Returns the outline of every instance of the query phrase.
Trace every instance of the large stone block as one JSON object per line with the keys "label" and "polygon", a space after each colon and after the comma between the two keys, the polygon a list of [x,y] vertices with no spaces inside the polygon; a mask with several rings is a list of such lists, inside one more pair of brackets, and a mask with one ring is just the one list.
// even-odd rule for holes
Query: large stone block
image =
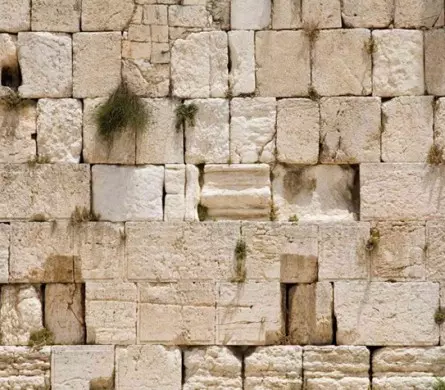
{"label": "large stone block", "polygon": [[343,0],[342,7],[342,17],[344,24],[348,27],[352,27],[379,28],[388,27],[393,18],[394,8],[394,4],[392,0],[369,0],[365,1],[347,0]]}
{"label": "large stone block", "polygon": [[434,112],[434,143],[441,151],[441,157],[444,158],[445,134],[445,98],[439,98],[435,101]]}
{"label": "large stone block", "polygon": [[[441,281],[445,281],[445,221],[441,220],[437,221],[427,221],[426,226],[426,274],[427,280]],[[441,303],[445,306],[445,301]]]}
{"label": "large stone block", "polygon": [[302,14],[303,24],[306,25],[313,26],[318,29],[337,28],[342,27],[341,14],[341,0],[302,0]]}
{"label": "large stone block", "polygon": [[19,60],[23,81],[19,91],[22,97],[33,98],[52,97],[56,98],[65,97],[70,97],[72,94],[73,83],[72,70],[72,40],[70,35],[44,32],[32,32],[27,33],[19,33],[17,43]]}
{"label": "large stone block", "polygon": [[286,284],[304,284],[316,282],[318,279],[318,258],[312,255],[302,255],[289,253],[291,254],[282,254],[280,258],[281,263],[280,266],[280,282]]}
{"label": "large stone block", "polygon": [[272,22],[272,26],[273,30],[288,29],[302,28],[302,1],[298,0],[274,0],[273,5]]}
{"label": "large stone block", "polygon": [[170,64],[153,64],[146,59],[124,59],[122,63],[122,78],[137,95],[151,97],[163,97],[168,96],[170,87]]}
{"label": "large stone block", "polygon": [[13,32],[26,31],[30,29],[31,21],[31,0],[2,0],[0,3],[0,13],[2,16],[0,23],[0,30],[2,31]]}
{"label": "large stone block", "polygon": [[199,5],[199,3],[195,5],[193,3],[189,5],[173,5],[169,7],[168,12],[168,25],[170,26],[192,28],[202,28],[209,27],[209,19],[210,15],[204,1],[203,5]]}
{"label": "large stone block", "polygon": [[186,166],[183,164],[165,164],[165,192],[168,194],[180,194],[184,195],[186,183]]}
{"label": "large stone block", "polygon": [[135,5],[133,0],[82,0],[82,31],[94,31],[123,30],[131,20]]}
{"label": "large stone block", "polygon": [[255,93],[255,54],[254,31],[230,31],[228,34],[231,63],[231,69],[229,77],[230,90],[234,97],[243,94]]}
{"label": "large stone block", "polygon": [[11,229],[9,224],[0,224],[0,284],[4,284],[8,283],[9,279],[9,273],[10,251],[10,235]]}
{"label": "large stone block", "polygon": [[425,46],[425,76],[427,94],[443,96],[445,95],[445,76],[441,69],[445,64],[445,31],[442,29],[435,29],[425,32],[425,38],[424,42]]}
{"label": "large stone block", "polygon": [[424,0],[420,2],[413,0],[395,0],[394,24],[396,28],[418,28],[427,27],[425,28],[442,27],[444,24],[444,2],[440,0]]}
{"label": "large stone block", "polygon": [[255,30],[267,28],[269,26],[271,19],[271,0],[231,0],[231,29],[248,30]]}
{"label": "large stone block", "polygon": [[283,97],[302,96],[307,95],[310,82],[310,44],[309,39],[303,31],[263,31],[256,33],[255,37],[256,53],[256,79],[258,92],[260,96],[268,97],[272,96],[277,97]]}
{"label": "large stone block", "polygon": [[74,32],[79,31],[80,21],[81,1],[77,0],[32,0],[31,21],[31,27],[33,31],[47,31],[70,32]]}
{"label": "large stone block", "polygon": [[388,283],[384,282],[351,281],[334,282],[334,308],[337,321],[337,343],[340,344],[381,346],[390,345],[420,346],[437,345],[439,340],[439,328],[434,321],[434,314],[439,304],[439,287],[438,283],[422,282]]}

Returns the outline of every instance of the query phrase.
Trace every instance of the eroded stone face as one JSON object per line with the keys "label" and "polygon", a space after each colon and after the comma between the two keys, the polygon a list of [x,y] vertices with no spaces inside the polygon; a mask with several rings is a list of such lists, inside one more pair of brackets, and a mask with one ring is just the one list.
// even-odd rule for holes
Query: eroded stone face
{"label": "eroded stone face", "polygon": [[33,31],[48,31],[71,32],[79,31],[81,7],[81,2],[78,0],[37,0],[32,2],[31,26]]}
{"label": "eroded stone face", "polygon": [[0,224],[0,283],[4,284],[8,283],[9,275],[9,269],[10,247],[10,233],[11,229],[9,224]]}
{"label": "eroded stone face", "polygon": [[291,29],[298,28],[302,27],[302,1],[298,0],[275,0],[273,4],[272,25],[273,29]]}
{"label": "eroded stone face", "polygon": [[392,0],[371,0],[365,1],[347,0],[343,0],[342,17],[344,23],[349,27],[363,27],[370,28],[375,27],[379,28],[386,27],[390,24],[393,18],[394,5]]}
{"label": "eroded stone face", "polygon": [[243,94],[253,93],[255,90],[255,58],[254,35],[254,31],[228,31],[231,66],[231,71],[229,77],[230,89],[233,95],[236,96]]}
{"label": "eroded stone face", "polygon": [[395,16],[394,20],[396,28],[414,28],[425,27],[430,28],[443,26],[444,22],[444,3],[440,0],[425,0],[419,3],[419,2],[411,0],[395,0]]}
{"label": "eroded stone face", "polygon": [[0,3],[0,14],[2,15],[2,19],[0,23],[0,28],[2,31],[13,32],[25,31],[30,29],[31,17],[31,5],[29,0],[2,0]]}
{"label": "eroded stone face", "polygon": [[426,89],[429,94],[438,95],[445,95],[445,78],[443,72],[439,71],[445,62],[445,50],[443,49],[445,44],[445,32],[441,29],[436,29],[425,32],[425,75]]}
{"label": "eroded stone face", "polygon": [[[426,224],[426,275],[429,280],[445,280],[445,271],[444,264],[445,259],[444,255],[445,247],[444,233],[445,235],[444,222],[442,221],[428,221]],[[445,300],[444,302],[441,304],[445,304]]]}
{"label": "eroded stone face", "polygon": [[133,0],[84,0],[82,3],[82,31],[95,31],[122,30],[130,20],[135,6]]}
{"label": "eroded stone face", "polygon": [[255,30],[267,28],[271,20],[271,0],[231,0],[231,28],[245,30]]}

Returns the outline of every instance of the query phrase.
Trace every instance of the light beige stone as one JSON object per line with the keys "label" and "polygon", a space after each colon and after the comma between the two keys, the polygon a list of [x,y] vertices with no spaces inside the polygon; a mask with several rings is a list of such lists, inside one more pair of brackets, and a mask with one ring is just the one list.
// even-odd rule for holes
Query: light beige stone
{"label": "light beige stone", "polygon": [[255,54],[254,31],[229,31],[228,34],[231,65],[231,69],[229,77],[230,90],[233,96],[238,96],[241,94],[255,93]]}
{"label": "light beige stone", "polygon": [[355,27],[376,28],[388,27],[393,18],[394,4],[392,0],[343,0],[342,7],[342,17],[344,24],[348,27]]}
{"label": "light beige stone", "polygon": [[169,30],[168,26],[162,26],[152,25],[150,26],[151,30],[151,38],[153,42],[161,42],[168,43],[169,33],[168,29]]}
{"label": "light beige stone", "polygon": [[26,31],[30,29],[31,21],[30,22],[31,14],[31,0],[2,0],[0,3],[0,13],[2,16],[0,23],[0,30],[2,31],[13,32]]}
{"label": "light beige stone", "polygon": [[32,0],[31,21],[31,27],[33,31],[47,31],[70,32],[74,32],[79,31],[80,23],[81,2],[78,0]]}
{"label": "light beige stone", "polygon": [[135,6],[133,0],[82,0],[82,31],[86,31],[123,30],[126,25],[130,22]]}
{"label": "light beige stone", "polygon": [[440,69],[445,65],[445,31],[442,29],[434,29],[425,32],[424,42],[425,48],[425,74],[426,90],[428,94],[441,96],[445,95],[445,77],[443,73]]}
{"label": "light beige stone", "polygon": [[280,268],[280,282],[289,284],[310,283],[316,282],[318,278],[318,258],[312,255],[306,256],[295,254],[283,254],[280,258],[281,263]]}
{"label": "light beige stone", "polygon": [[170,64],[153,64],[149,61],[145,59],[129,60],[123,60],[122,71],[122,77],[132,90],[139,96],[156,97],[164,97],[169,94],[170,82]]}
{"label": "light beige stone", "polygon": [[167,43],[157,43],[153,42],[152,45],[151,62],[155,64],[169,64],[171,56],[170,55],[170,51],[169,44]]}
{"label": "light beige stone", "polygon": [[210,6],[210,12],[212,17],[213,27],[219,29],[230,30],[231,0],[222,0],[218,1],[214,1],[209,3],[206,3],[209,8]]}
{"label": "light beige stone", "polygon": [[174,26],[191,28],[195,27],[200,28],[208,27],[209,23],[209,18],[210,16],[206,6],[205,5],[174,5],[169,7],[168,14],[168,26]]}
{"label": "light beige stone", "polygon": [[333,28],[337,28],[342,27],[341,14],[341,4],[340,0],[303,0],[302,5],[303,24],[315,26],[320,29]]}
{"label": "light beige stone", "polygon": [[373,31],[372,36],[373,42],[376,48],[373,54],[373,94],[382,97],[388,97],[406,95],[423,95],[425,87],[424,80],[423,31],[403,30],[393,29],[395,30],[381,30]]}
{"label": "light beige stone", "polygon": [[271,20],[271,0],[231,0],[231,28],[238,30],[255,30],[267,28]]}
{"label": "light beige stone", "polygon": [[439,340],[439,329],[434,320],[434,313],[439,304],[439,287],[437,283],[423,282],[390,283],[382,282],[352,281],[340,281],[334,283],[334,308],[337,321],[337,343],[353,345],[377,345],[381,346],[390,345],[420,346],[437,345]]}
{"label": "light beige stone", "polygon": [[184,217],[185,221],[199,221],[198,210],[198,205],[200,200],[200,196],[201,190],[199,182],[199,169],[195,166],[191,164],[186,164],[186,176],[185,199],[185,215]]}
{"label": "light beige stone", "polygon": [[[141,42],[145,42],[150,43],[152,39],[151,36],[152,27],[150,25],[134,24],[130,24],[128,28],[128,39],[131,41]],[[160,26],[152,26],[155,27],[162,27]],[[156,42],[160,41],[157,38]]]}
{"label": "light beige stone", "polygon": [[164,221],[172,222],[175,221],[183,221],[185,214],[185,198],[184,194],[166,194],[164,200]]}
{"label": "light beige stone", "polygon": [[141,42],[126,40],[122,40],[122,59],[132,59],[136,60],[139,59],[143,60],[147,59],[151,59],[152,55],[152,47],[155,45],[150,42]]}
{"label": "light beige stone", "polygon": [[[445,283],[441,283],[440,286],[440,298],[439,296],[440,306],[441,308],[445,307]],[[440,327],[440,345],[443,346],[445,345],[445,327],[442,322],[442,324],[438,327]]]}
{"label": "light beige stone", "polygon": [[256,53],[256,79],[258,92],[260,96],[271,97],[286,97],[307,95],[308,89],[310,82],[310,44],[309,39],[303,31],[263,31],[256,33],[255,37]]}
{"label": "light beige stone", "polygon": [[4,284],[8,283],[9,279],[9,271],[10,249],[10,235],[11,229],[9,224],[0,224],[0,284]]}
{"label": "light beige stone", "polygon": [[145,5],[143,15],[143,23],[149,25],[165,25],[169,24],[168,21],[168,9],[166,5]]}
{"label": "light beige stone", "polygon": [[256,163],[260,162],[267,163],[273,162],[275,158],[276,138],[276,132],[275,128],[276,120],[276,100],[273,98],[233,98],[231,102],[230,141],[231,163]]}
{"label": "light beige stone", "polygon": [[69,97],[72,95],[73,82],[72,71],[72,40],[70,35],[44,32],[24,32],[18,34],[18,39],[17,43],[19,59],[23,81],[19,91],[22,97],[31,98],[54,97],[54,98]]}
{"label": "light beige stone", "polygon": [[273,3],[272,28],[276,30],[283,29],[287,29],[302,28],[302,1],[298,0],[275,0]]}
{"label": "light beige stone", "polygon": [[11,87],[17,87],[20,82],[18,75],[19,69],[17,54],[17,36],[10,34],[5,34],[1,33],[0,36],[0,68],[3,70],[1,71],[9,74],[7,78],[6,75],[3,75],[3,81],[0,74],[0,81],[2,81],[2,86],[7,86],[9,82]]}
{"label": "light beige stone", "polygon": [[[426,275],[428,280],[434,280],[445,281],[445,258],[444,254],[445,248],[445,243],[444,236],[445,238],[444,220],[439,220],[437,221],[427,221],[426,226]],[[445,307],[445,300],[444,302],[443,301]]]}
{"label": "light beige stone", "polygon": [[442,148],[442,155],[441,153],[442,158],[445,157],[443,151],[444,153],[445,139],[445,98],[440,98],[435,100],[434,113],[434,134],[433,136],[434,140],[434,144],[440,148]]}
{"label": "light beige stone", "polygon": [[184,195],[184,192],[186,183],[186,179],[185,164],[165,164],[165,192],[168,194],[180,194]]}
{"label": "light beige stone", "polygon": [[374,97],[333,97],[331,98],[323,98],[320,105],[321,123],[321,130],[320,134],[321,144],[321,162],[326,163],[333,163],[340,164],[347,163],[380,162],[381,113],[381,103],[380,98]]}
{"label": "light beige stone", "polygon": [[395,5],[394,22],[396,28],[412,28],[427,27],[425,28],[442,27],[444,24],[444,2],[440,0],[424,0],[421,2],[410,0],[395,0]]}

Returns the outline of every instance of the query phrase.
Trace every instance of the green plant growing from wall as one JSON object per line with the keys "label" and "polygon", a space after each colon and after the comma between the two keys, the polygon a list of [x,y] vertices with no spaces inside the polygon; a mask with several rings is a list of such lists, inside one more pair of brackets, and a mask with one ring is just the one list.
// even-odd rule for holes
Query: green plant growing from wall
{"label": "green plant growing from wall", "polygon": [[198,111],[198,107],[195,103],[188,104],[184,104],[179,105],[175,110],[176,118],[176,129],[178,132],[181,128],[185,129],[186,124],[192,127],[195,126],[195,118]]}
{"label": "green plant growing from wall", "polygon": [[51,345],[54,343],[54,338],[53,333],[49,330],[45,328],[35,331],[31,332],[28,343],[28,346],[38,349],[44,347],[42,346]]}
{"label": "green plant growing from wall", "polygon": [[435,378],[435,383],[433,385],[433,390],[445,390],[445,381],[443,379],[439,378]]}
{"label": "green plant growing from wall", "polygon": [[34,168],[38,165],[36,164],[47,164],[51,163],[50,158],[47,156],[34,156],[28,160],[27,163],[30,168]]}
{"label": "green plant growing from wall", "polygon": [[299,219],[297,215],[295,214],[293,215],[291,215],[288,220],[290,222],[294,223],[298,223]]}
{"label": "green plant growing from wall", "polygon": [[434,144],[430,147],[427,158],[427,163],[431,165],[439,165],[444,163],[443,154],[443,148],[435,144]]}
{"label": "green plant growing from wall", "polygon": [[98,221],[100,218],[100,214],[93,213],[95,212],[84,207],[76,206],[75,209],[71,215],[71,219],[70,220],[71,224],[75,225],[83,222],[94,221]]}
{"label": "green plant growing from wall", "polygon": [[244,282],[246,277],[246,265],[245,265],[247,254],[247,246],[244,240],[241,238],[236,242],[235,253],[235,275],[232,281],[240,283]]}
{"label": "green plant growing from wall", "polygon": [[445,321],[445,308],[443,307],[439,307],[436,311],[434,317],[435,323],[439,325],[443,324]]}
{"label": "green plant growing from wall", "polygon": [[380,233],[378,229],[374,227],[370,229],[370,235],[368,239],[366,244],[366,248],[368,251],[372,251],[378,246],[380,239]]}

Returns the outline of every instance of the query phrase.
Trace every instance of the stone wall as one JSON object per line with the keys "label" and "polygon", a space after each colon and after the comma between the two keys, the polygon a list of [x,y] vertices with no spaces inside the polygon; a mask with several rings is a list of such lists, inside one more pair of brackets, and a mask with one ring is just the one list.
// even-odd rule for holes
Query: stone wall
{"label": "stone wall", "polygon": [[[0,389],[109,390],[289,389],[298,390],[424,390],[436,388],[445,376],[445,42],[444,0],[0,0]],[[125,126],[110,139],[104,139],[96,117],[118,86],[126,85],[149,116],[138,131]]]}

